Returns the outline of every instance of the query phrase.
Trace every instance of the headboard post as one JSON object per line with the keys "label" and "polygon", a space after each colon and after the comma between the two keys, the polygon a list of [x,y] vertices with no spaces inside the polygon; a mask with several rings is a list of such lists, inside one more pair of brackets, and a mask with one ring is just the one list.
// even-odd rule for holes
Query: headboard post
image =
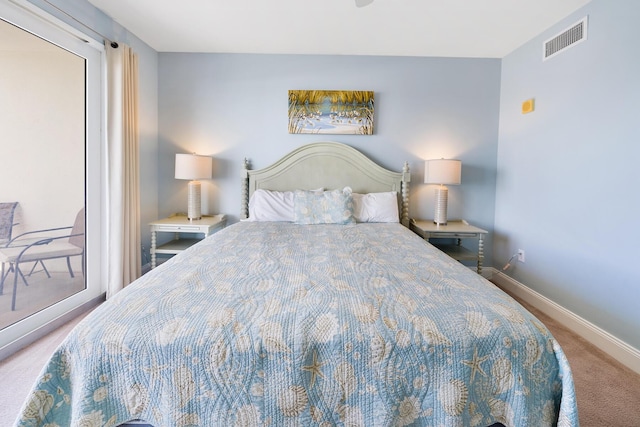
{"label": "headboard post", "polygon": [[241,174],[241,216],[240,214],[241,219],[247,219],[248,217],[249,188],[249,160],[246,158],[244,158]]}
{"label": "headboard post", "polygon": [[402,191],[401,195],[402,201],[401,223],[408,228],[410,226],[409,211],[409,194],[410,172],[409,165],[408,161],[406,161],[403,168],[402,177]]}

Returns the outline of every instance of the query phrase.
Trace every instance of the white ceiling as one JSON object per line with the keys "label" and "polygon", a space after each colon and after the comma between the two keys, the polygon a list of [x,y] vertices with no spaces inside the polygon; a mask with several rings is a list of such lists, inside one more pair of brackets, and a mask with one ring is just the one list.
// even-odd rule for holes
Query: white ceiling
{"label": "white ceiling", "polygon": [[591,0],[377,0],[365,7],[357,7],[354,0],[88,0],[93,4],[159,52],[207,52],[366,55],[470,57],[501,58],[584,5]]}

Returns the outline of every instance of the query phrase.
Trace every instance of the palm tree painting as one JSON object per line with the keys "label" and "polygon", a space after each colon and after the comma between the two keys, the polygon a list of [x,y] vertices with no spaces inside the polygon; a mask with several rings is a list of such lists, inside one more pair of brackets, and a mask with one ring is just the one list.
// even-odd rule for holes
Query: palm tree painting
{"label": "palm tree painting", "polygon": [[373,135],[374,91],[342,91],[320,90],[288,90],[288,111],[289,117],[288,128],[290,134],[348,134]]}

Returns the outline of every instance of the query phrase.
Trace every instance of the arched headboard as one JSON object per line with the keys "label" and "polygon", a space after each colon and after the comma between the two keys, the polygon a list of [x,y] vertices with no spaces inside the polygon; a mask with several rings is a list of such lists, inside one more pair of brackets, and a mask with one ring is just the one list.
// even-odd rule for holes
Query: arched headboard
{"label": "arched headboard", "polygon": [[307,190],[321,188],[330,190],[343,188],[348,185],[356,193],[366,193],[396,191],[399,196],[400,223],[409,227],[409,188],[410,176],[408,163],[405,162],[402,172],[393,172],[382,167],[354,148],[344,144],[335,142],[317,142],[302,146],[291,152],[270,166],[257,170],[249,170],[248,160],[244,160],[242,176],[242,203],[241,218],[248,218],[248,200],[256,189],[265,189],[279,191]]}

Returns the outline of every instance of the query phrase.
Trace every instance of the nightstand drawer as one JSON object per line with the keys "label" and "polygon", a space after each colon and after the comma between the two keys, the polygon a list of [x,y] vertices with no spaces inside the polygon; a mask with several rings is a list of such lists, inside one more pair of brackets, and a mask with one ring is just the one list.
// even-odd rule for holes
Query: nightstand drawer
{"label": "nightstand drawer", "polygon": [[476,238],[478,237],[478,233],[472,233],[450,232],[439,232],[437,233],[428,233],[432,236],[430,237],[443,238]]}
{"label": "nightstand drawer", "polygon": [[184,231],[185,232],[197,232],[200,230],[200,226],[179,225],[158,225],[160,226],[156,226],[157,231],[176,232]]}

